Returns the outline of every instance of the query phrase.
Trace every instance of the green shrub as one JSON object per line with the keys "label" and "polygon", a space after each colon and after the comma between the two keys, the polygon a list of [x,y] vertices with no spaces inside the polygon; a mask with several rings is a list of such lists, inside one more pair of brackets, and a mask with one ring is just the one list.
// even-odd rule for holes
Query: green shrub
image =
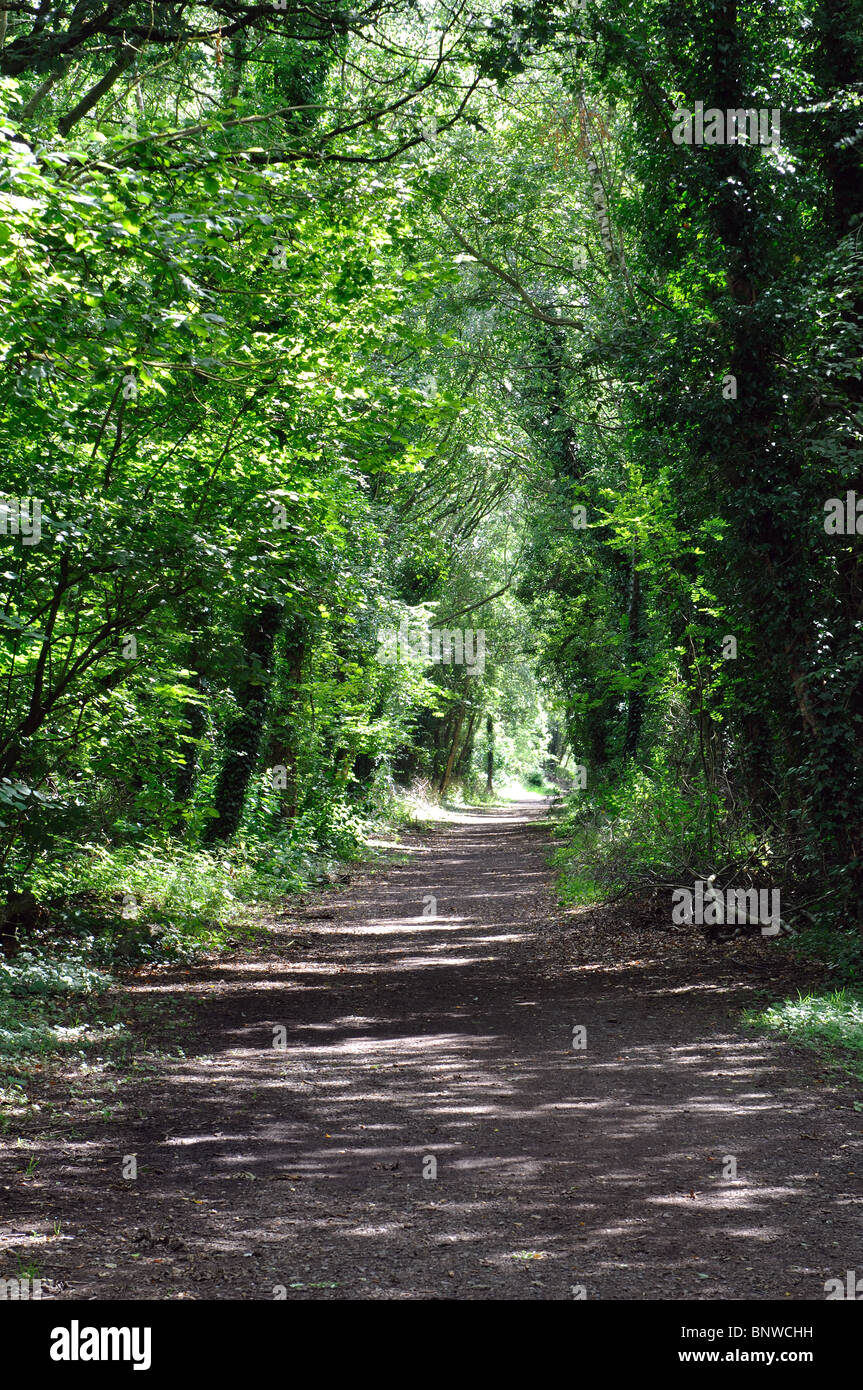
{"label": "green shrub", "polygon": [[679,777],[658,759],[649,769],[629,765],[615,781],[569,794],[556,834],[569,842],[558,851],[554,860],[563,871],[562,886],[565,895],[573,893],[582,902],[587,891],[599,898],[634,889],[646,881],[686,883],[713,870],[718,857],[725,859],[751,854],[754,844],[739,829],[723,822],[719,797],[681,786]]}

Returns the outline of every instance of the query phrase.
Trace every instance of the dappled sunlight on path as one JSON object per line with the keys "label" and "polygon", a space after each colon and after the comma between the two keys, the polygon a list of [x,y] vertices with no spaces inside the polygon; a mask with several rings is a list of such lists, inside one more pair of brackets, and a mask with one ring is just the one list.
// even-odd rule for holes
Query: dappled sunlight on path
{"label": "dappled sunlight on path", "polygon": [[[158,970],[134,985],[137,1000],[194,995],[194,1019],[182,1057],[165,1058],[126,1095],[121,1119],[40,1149],[39,1181],[21,1193],[26,1213],[6,1231],[44,1231],[56,1191],[64,1190],[70,1238],[40,1255],[46,1274],[73,1296],[92,1288],[98,1296],[270,1297],[279,1285],[292,1297],[568,1298],[583,1285],[588,1298],[818,1298],[825,1279],[853,1266],[859,1237],[859,1120],[849,1101],[813,1086],[816,1065],[742,1032],[734,1022],[741,984],[694,958],[688,975],[633,940],[632,957],[544,969],[549,940],[562,930],[551,901],[542,803],[468,813],[430,831],[404,862],[299,907],[288,900],[273,927],[273,954],[242,955],[206,970]],[[88,1221],[107,1255],[98,1269],[77,1262]],[[119,1155],[137,1154],[138,1179],[122,1181]],[[573,1048],[573,1027],[585,1028],[584,1048]]]}

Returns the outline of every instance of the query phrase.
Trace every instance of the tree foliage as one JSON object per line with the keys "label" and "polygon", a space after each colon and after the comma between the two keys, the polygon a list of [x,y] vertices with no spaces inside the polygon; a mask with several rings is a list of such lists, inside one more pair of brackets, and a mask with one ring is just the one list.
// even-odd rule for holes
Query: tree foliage
{"label": "tree foliage", "polygon": [[[346,829],[411,777],[443,791],[577,762],[595,785],[687,804],[677,858],[707,869],[736,858],[780,880],[810,920],[841,939],[861,933],[863,675],[859,535],[825,528],[825,508],[858,487],[863,322],[859,60],[863,29],[860,0],[806,0],[747,8],[721,0],[690,10],[659,0],[459,7],[380,0],[367,5],[104,3],[1,7],[0,433],[4,496],[0,806],[7,887],[40,886],[48,860],[149,843],[245,854],[280,873],[310,847],[345,847]],[[697,107],[781,113],[779,142],[677,143],[678,112]],[[405,647],[386,660],[381,634],[412,629],[484,633],[485,663],[433,663]],[[39,507],[40,537],[26,533],[26,505]]]}

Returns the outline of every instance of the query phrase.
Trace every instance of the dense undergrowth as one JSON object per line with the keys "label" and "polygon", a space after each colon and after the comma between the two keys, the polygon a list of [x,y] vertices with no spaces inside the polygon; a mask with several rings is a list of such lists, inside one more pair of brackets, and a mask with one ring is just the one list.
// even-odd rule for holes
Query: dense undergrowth
{"label": "dense undergrowth", "polygon": [[573,904],[651,895],[671,921],[672,890],[713,878],[717,887],[749,888],[767,882],[780,887],[784,938],[792,939],[795,952],[822,961],[841,983],[852,984],[863,977],[863,942],[854,923],[838,921],[816,885],[794,870],[794,858],[778,831],[774,839],[758,829],[746,815],[729,809],[716,794],[702,791],[681,779],[679,772],[657,754],[649,767],[627,766],[607,780],[567,796],[555,832],[564,842],[555,853],[562,901]]}
{"label": "dense undergrowth", "polygon": [[278,835],[250,827],[229,845],[213,849],[187,846],[169,837],[116,845],[104,841],[64,846],[33,876],[40,900],[34,927],[22,937],[18,951],[0,965],[0,1056],[24,1061],[47,1054],[103,1055],[125,1030],[121,1022],[107,1023],[101,1001],[124,971],[143,965],[191,961],[204,955],[251,942],[261,933],[267,904],[333,879],[338,864],[369,854],[366,842],[373,820],[347,812],[333,818],[326,839],[318,838],[313,827],[300,821]]}
{"label": "dense undergrowth", "polygon": [[742,1017],[749,1026],[815,1050],[859,1078],[863,1076],[863,944],[855,924],[838,922],[830,913],[818,914],[796,904],[806,900],[807,884],[788,875],[788,859],[738,817],[729,815],[719,799],[696,795],[658,758],[650,768],[628,767],[612,781],[568,795],[556,823],[556,834],[563,842],[554,853],[561,901],[572,906],[622,899],[644,902],[652,913],[671,921],[672,890],[715,875],[717,885],[749,886],[766,881],[784,883],[782,916],[787,930],[771,947],[817,963],[838,987],[778,1001],[763,1009],[749,1011]]}

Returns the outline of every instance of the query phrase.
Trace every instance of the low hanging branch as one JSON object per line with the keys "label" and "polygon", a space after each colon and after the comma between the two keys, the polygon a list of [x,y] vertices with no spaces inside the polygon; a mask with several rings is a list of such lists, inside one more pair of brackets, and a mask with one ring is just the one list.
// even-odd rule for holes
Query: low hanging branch
{"label": "low hanging branch", "polygon": [[585,330],[584,322],[563,316],[550,314],[539,305],[527,291],[515,275],[484,256],[475,245],[471,244],[445,215],[439,211],[438,215],[464,250],[500,280],[511,288],[528,308],[535,319],[548,324]]}
{"label": "low hanging branch", "polygon": [[122,47],[118,56],[101,80],[84,95],[75,107],[59,120],[57,128],[60,135],[65,136],[98,102],[110,89],[123,73],[132,66],[137,56],[137,49],[127,44]]}
{"label": "low hanging branch", "polygon": [[512,575],[507,583],[499,589],[468,606],[449,615],[445,618],[438,620],[442,624],[446,624],[450,622],[454,619],[465,615],[486,604],[509,590],[512,583]]}

